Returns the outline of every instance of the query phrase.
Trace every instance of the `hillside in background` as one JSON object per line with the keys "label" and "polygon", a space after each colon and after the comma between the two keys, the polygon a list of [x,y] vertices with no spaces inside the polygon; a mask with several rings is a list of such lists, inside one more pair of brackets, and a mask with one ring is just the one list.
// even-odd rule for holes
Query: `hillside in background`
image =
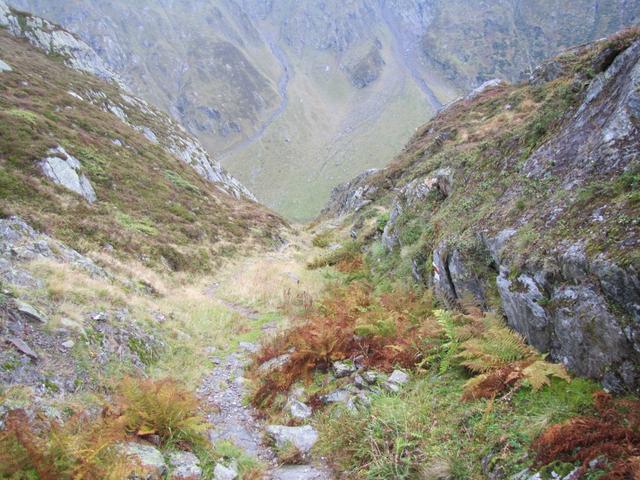
{"label": "hillside in background", "polygon": [[640,2],[580,0],[558,10],[555,2],[540,1],[454,2],[435,0],[389,0],[325,1],[201,0],[190,2],[143,1],[132,6],[130,2],[82,2],[75,0],[14,0],[11,4],[53,19],[83,37],[132,90],[180,121],[266,204],[292,219],[309,219],[321,209],[332,187],[368,168],[384,166],[416,128],[434,114],[440,106],[495,76],[514,82],[543,60],[564,48],[601,37],[639,20]]}

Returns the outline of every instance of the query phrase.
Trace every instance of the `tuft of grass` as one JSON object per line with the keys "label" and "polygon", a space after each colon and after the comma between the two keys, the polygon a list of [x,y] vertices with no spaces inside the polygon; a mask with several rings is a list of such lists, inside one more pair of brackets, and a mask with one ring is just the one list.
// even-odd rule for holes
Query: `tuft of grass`
{"label": "tuft of grass", "polygon": [[135,379],[127,376],[119,385],[118,392],[122,407],[122,416],[121,420],[127,432],[143,437],[151,435],[157,435],[165,445],[174,445],[179,443],[198,444],[204,441],[203,434],[208,427],[204,419],[199,415],[198,410],[199,403],[197,397],[176,381],[172,379],[165,379],[157,381]]}

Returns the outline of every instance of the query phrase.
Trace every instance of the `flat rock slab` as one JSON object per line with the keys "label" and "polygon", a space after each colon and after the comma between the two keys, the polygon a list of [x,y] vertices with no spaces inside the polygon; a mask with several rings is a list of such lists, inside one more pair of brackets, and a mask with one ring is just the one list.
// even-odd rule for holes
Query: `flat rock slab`
{"label": "flat rock slab", "polygon": [[34,359],[38,359],[38,355],[22,340],[16,337],[8,337],[7,342],[17,349],[20,352]]}
{"label": "flat rock slab", "polygon": [[283,447],[289,443],[296,447],[302,454],[308,454],[318,439],[318,433],[314,428],[308,425],[297,427],[292,427],[280,425],[270,425],[266,427],[267,434],[272,437],[278,447]]}
{"label": "flat rock slab", "polygon": [[300,466],[283,466],[273,471],[272,476],[272,480],[328,480],[333,479],[332,474],[324,469],[320,469],[313,466],[302,465]]}

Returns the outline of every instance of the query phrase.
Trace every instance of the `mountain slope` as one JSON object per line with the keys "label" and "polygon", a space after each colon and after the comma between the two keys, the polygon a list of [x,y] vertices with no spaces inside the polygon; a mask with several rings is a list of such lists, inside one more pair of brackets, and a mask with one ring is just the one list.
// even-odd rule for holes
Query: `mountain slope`
{"label": "mountain slope", "polygon": [[125,1],[102,3],[76,1],[14,0],[13,4],[52,18],[80,35],[93,46],[110,68],[119,73],[135,92],[171,114],[201,139],[210,152],[219,153],[225,166],[255,192],[260,200],[291,218],[308,219],[320,210],[332,187],[367,168],[383,166],[420,124],[432,116],[441,104],[493,77],[516,80],[521,73],[563,48],[600,37],[639,20],[640,2],[581,0],[558,9],[557,3],[544,1],[448,2],[437,0],[394,0],[320,1],[202,0],[187,3],[147,0],[132,7]]}
{"label": "mountain slope", "polygon": [[336,190],[324,214],[330,217],[343,216],[343,225],[367,248],[374,268],[383,276],[394,274],[433,288],[440,300],[453,309],[473,305],[503,313],[509,322],[532,345],[579,374],[601,379],[611,391],[637,390],[640,385],[638,338],[640,288],[638,183],[640,46],[636,29],[594,44],[571,50],[538,68],[528,83],[517,85],[490,85],[449,106],[423,127],[391,165],[381,170],[368,172]]}
{"label": "mountain slope", "polygon": [[[26,41],[9,33],[42,38],[33,18],[12,14],[9,25],[26,25],[26,30],[0,30],[0,57],[11,68],[0,75],[0,130],[0,172],[3,215],[19,215],[80,250],[103,248],[106,244],[120,253],[132,255],[157,265],[162,262],[175,269],[207,269],[220,253],[252,241],[271,243],[282,223],[279,218],[251,200],[251,194],[210,159],[202,147],[169,117],[128,94],[114,82],[107,82],[64,65],[71,58],[53,49],[48,56],[36,50]],[[43,31],[52,31],[53,26],[47,25]]]}

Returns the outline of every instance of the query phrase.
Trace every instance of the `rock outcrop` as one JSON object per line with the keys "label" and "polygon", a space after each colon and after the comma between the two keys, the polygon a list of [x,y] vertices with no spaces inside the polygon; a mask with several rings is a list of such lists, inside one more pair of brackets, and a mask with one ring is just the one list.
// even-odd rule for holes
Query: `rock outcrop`
{"label": "rock outcrop", "polygon": [[81,165],[78,159],[67,153],[63,147],[59,146],[49,150],[47,157],[40,162],[40,166],[44,174],[48,177],[55,183],[64,187],[76,193],[81,196],[90,203],[94,203],[97,199],[94,189],[89,180],[81,171]]}
{"label": "rock outcrop", "polygon": [[[636,193],[640,154],[640,39],[632,32],[572,50],[538,68],[529,85],[511,86],[494,81],[447,108],[420,132],[394,165],[372,176],[367,173],[335,192],[325,212],[358,223],[375,208],[388,210],[389,218],[379,239],[390,255],[398,255],[410,263],[414,279],[432,288],[447,306],[454,308],[470,304],[503,312],[509,325],[524,336],[528,342],[577,374],[602,380],[606,388],[618,392],[640,390],[640,281],[637,254],[640,244]],[[566,103],[560,112],[557,104],[533,116],[532,122],[519,131],[507,123],[492,131],[494,118],[511,116],[511,98],[528,87],[561,95]],[[496,108],[480,120],[484,144],[474,152],[474,126],[464,120],[483,108]],[[510,127],[538,143],[528,150],[509,137]],[[449,132],[436,149],[431,148],[442,131]],[[498,188],[492,176],[506,179]],[[545,115],[553,115],[554,121],[540,120]],[[455,138],[457,128],[466,132]],[[585,75],[581,65],[593,76]],[[481,94],[491,88],[491,95]]]}

